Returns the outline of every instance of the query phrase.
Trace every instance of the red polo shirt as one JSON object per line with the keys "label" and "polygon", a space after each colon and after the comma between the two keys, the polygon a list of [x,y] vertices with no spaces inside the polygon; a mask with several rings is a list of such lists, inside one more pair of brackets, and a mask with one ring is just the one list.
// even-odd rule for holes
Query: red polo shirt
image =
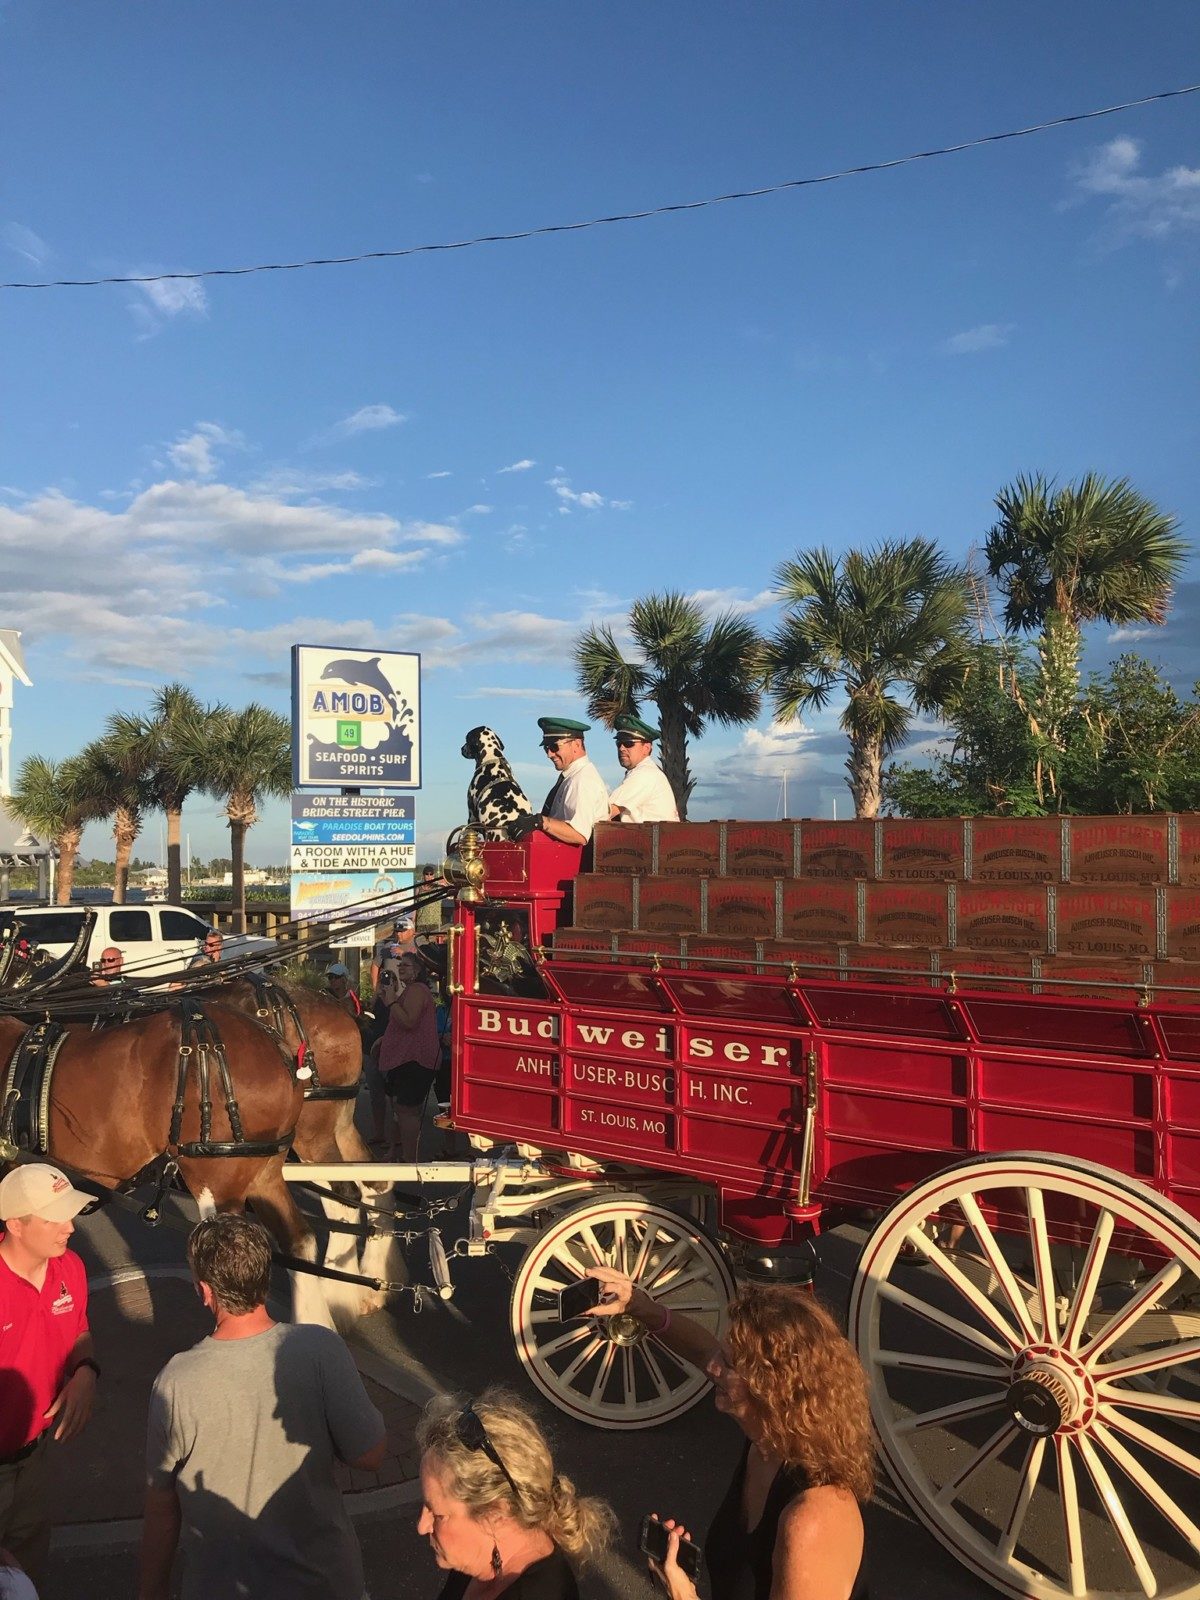
{"label": "red polo shirt", "polygon": [[60,1257],[49,1260],[41,1291],[15,1273],[0,1256],[0,1457],[11,1455],[40,1434],[47,1426],[44,1414],[59,1392],[70,1353],[80,1335],[88,1331],[86,1273],[81,1259],[69,1249]]}

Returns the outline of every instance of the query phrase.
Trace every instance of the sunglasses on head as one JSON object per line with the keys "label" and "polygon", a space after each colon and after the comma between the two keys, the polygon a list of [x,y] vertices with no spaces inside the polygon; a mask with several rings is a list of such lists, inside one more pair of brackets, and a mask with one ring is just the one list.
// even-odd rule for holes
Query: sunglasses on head
{"label": "sunglasses on head", "polygon": [[502,1473],[518,1501],[521,1497],[519,1488],[505,1465],[491,1440],[483,1423],[475,1411],[473,1405],[469,1404],[459,1414],[455,1424],[456,1438],[466,1448],[473,1451],[481,1451]]}

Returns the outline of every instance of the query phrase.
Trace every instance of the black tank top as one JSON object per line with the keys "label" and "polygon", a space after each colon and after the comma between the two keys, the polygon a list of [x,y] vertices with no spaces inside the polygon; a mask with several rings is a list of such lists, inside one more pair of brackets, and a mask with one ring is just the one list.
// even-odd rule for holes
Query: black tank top
{"label": "black tank top", "polygon": [[[773,1556],[780,1517],[791,1500],[808,1489],[808,1479],[801,1468],[781,1466],[771,1484],[759,1522],[753,1531],[747,1532],[743,1523],[742,1499],[750,1443],[746,1444],[726,1495],[709,1528],[703,1555],[710,1579],[713,1600],[770,1600],[773,1572]],[[849,1600],[869,1600],[865,1549]]]}

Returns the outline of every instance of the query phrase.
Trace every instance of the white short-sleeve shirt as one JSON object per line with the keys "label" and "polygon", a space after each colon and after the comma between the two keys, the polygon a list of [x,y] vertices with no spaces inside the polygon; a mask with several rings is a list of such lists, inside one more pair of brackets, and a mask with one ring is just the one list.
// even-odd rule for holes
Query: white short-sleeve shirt
{"label": "white short-sleeve shirt", "polygon": [[550,817],[566,822],[582,835],[585,841],[590,840],[596,823],[608,819],[609,811],[608,791],[598,770],[587,756],[582,755],[564,769],[548,813]]}
{"label": "white short-sleeve shirt", "polygon": [[647,756],[626,773],[623,781],[610,797],[610,803],[619,807],[624,814],[618,820],[638,823],[662,821],[675,822],[679,820],[675,796],[669,781],[651,756]]}

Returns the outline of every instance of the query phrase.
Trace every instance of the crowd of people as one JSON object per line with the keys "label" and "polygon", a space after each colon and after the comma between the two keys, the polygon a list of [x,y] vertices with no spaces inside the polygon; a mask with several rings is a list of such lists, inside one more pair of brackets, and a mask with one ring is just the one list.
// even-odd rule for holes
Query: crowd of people
{"label": "crowd of people", "polygon": [[[188,1258],[197,1294],[214,1320],[211,1335],[170,1360],[155,1380],[149,1407],[138,1600],[168,1600],[179,1568],[184,1600],[221,1595],[366,1600],[362,1554],[336,1484],[335,1465],[375,1471],[388,1449],[385,1427],[341,1338],[328,1328],[276,1322],[267,1309],[273,1247],[263,1227],[244,1216],[202,1219],[189,1237]],[[614,1267],[593,1266],[599,1300],[586,1315],[637,1323],[643,1336],[709,1376],[717,1409],[735,1421],[745,1439],[724,1499],[701,1539],[693,1539],[688,1507],[650,1507],[639,1540],[655,1579],[673,1600],[698,1600],[699,1574],[713,1600],[867,1600],[863,1507],[873,1493],[873,1453],[865,1373],[830,1314],[804,1289],[777,1285],[748,1288],[731,1305],[723,1338],[656,1299]],[[529,1405],[491,1387],[472,1400],[444,1395],[429,1404],[418,1428],[421,1504],[417,1526],[444,1578],[438,1600],[578,1600],[578,1569],[602,1556],[617,1540],[616,1518],[604,1499],[582,1492],[555,1466],[551,1446]],[[89,1331],[85,1267],[69,1246],[76,1215],[92,1201],[54,1167],[25,1163],[0,1181],[0,1595],[32,1600],[49,1550],[51,1440],[67,1441],[88,1425],[100,1371]],[[399,915],[375,944],[361,999],[345,962],[327,967],[327,989],[361,1029],[374,1145],[402,1161],[415,1161],[429,1091],[448,1097],[449,1019],[437,965],[420,953],[435,948],[443,922],[437,873],[425,868],[416,916]],[[525,828],[582,845],[600,820],[673,820],[671,788],[650,754],[659,731],[631,716],[615,723],[618,757],[627,777],[611,796],[585,751],[585,723],[539,718],[543,748],[559,779]],[[122,952],[111,946],[100,958],[96,982],[122,982]],[[220,962],[222,936],[214,929],[191,965]]]}
{"label": "crowd of people", "polygon": [[[337,1462],[366,1471],[379,1469],[389,1445],[384,1424],[340,1335],[324,1327],[276,1322],[267,1308],[273,1250],[266,1230],[248,1217],[219,1215],[200,1220],[188,1238],[188,1259],[197,1293],[214,1322],[210,1335],[168,1360],[152,1387],[146,1432],[144,1509],[137,1600],[168,1600],[178,1569],[183,1600],[239,1595],[319,1600],[367,1600],[362,1554],[334,1475]],[[726,1495],[699,1544],[711,1600],[867,1600],[863,1507],[873,1493],[873,1456],[865,1373],[830,1314],[803,1288],[779,1285],[748,1288],[731,1304],[724,1338],[664,1304],[615,1267],[592,1266],[600,1298],[587,1315],[637,1321],[646,1336],[709,1376],[717,1409],[736,1421],[745,1439]],[[578,1600],[578,1571],[615,1545],[617,1520],[604,1499],[582,1492],[556,1467],[550,1444],[530,1405],[500,1388],[488,1388],[475,1399],[444,1395],[430,1402],[417,1428],[421,1503],[416,1527],[445,1576],[438,1600]],[[52,1166],[26,1163],[0,1181],[0,1595],[35,1600],[50,1545],[50,1440],[67,1441],[88,1425],[100,1372],[88,1324],[86,1273],[69,1244],[76,1216],[92,1201]],[[650,1507],[638,1545],[654,1552],[648,1568],[672,1600],[698,1600],[697,1571],[686,1558],[698,1552],[681,1507]],[[665,1535],[659,1548],[647,1537],[655,1522]]]}

